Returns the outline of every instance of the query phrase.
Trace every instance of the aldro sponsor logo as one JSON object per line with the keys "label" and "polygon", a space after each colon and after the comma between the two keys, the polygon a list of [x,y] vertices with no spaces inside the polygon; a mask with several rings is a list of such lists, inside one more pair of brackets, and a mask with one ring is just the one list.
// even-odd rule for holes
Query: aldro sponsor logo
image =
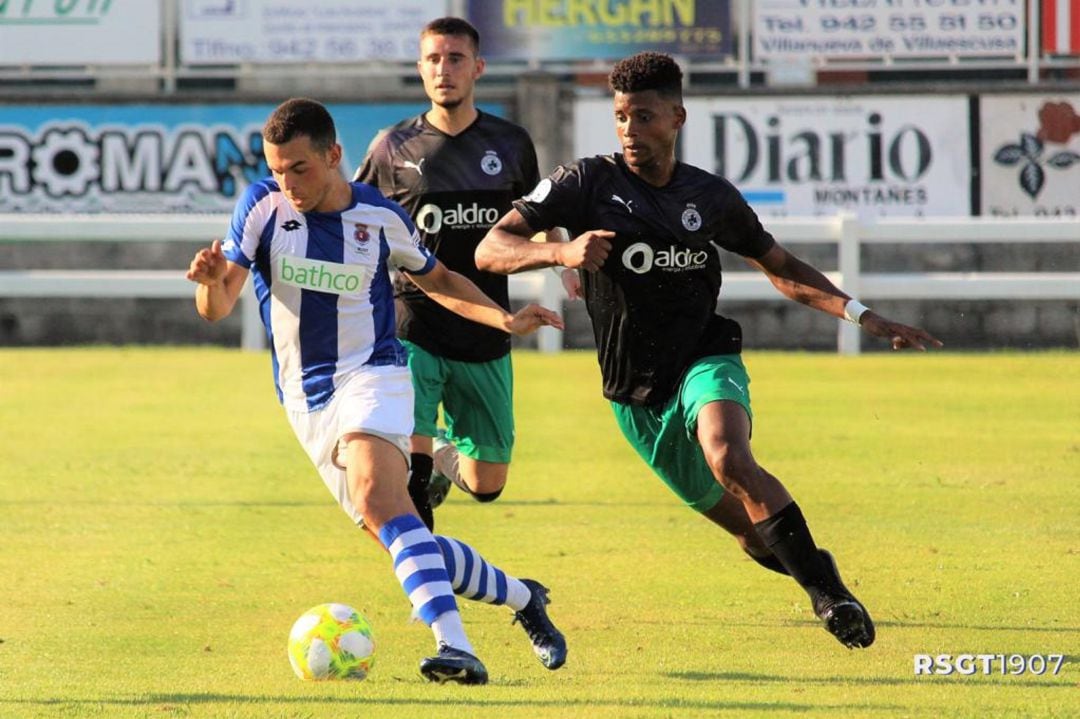
{"label": "aldro sponsor logo", "polygon": [[427,204],[421,207],[415,218],[416,225],[421,231],[431,234],[437,233],[445,227],[456,230],[491,227],[498,221],[500,214],[497,208],[481,207],[476,201],[469,205],[458,202],[455,206],[444,209],[432,203]]}
{"label": "aldro sponsor logo", "polygon": [[632,272],[639,274],[645,274],[656,268],[668,272],[679,272],[703,269],[708,259],[708,250],[696,250],[678,245],[674,245],[655,251],[649,244],[642,242],[632,244],[626,248],[621,257],[623,265]]}

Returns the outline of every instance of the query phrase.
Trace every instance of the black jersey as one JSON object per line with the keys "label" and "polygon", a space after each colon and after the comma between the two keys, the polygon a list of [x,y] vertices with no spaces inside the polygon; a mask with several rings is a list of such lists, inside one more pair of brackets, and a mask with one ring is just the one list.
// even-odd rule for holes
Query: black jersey
{"label": "black jersey", "polygon": [[[535,149],[525,129],[481,111],[475,121],[457,136],[449,136],[431,125],[422,114],[387,129],[374,141],[355,179],[377,186],[384,195],[402,205],[413,218],[425,246],[450,269],[463,274],[505,309],[510,309],[506,276],[477,270],[474,251],[487,232],[512,207],[511,202],[532,188],[539,179]],[[487,361],[504,356],[511,350],[509,334],[462,318],[433,301],[401,274],[394,280],[397,303],[397,335],[449,360]]]}
{"label": "black jersey", "polygon": [[560,168],[514,205],[533,229],[542,230],[557,226],[567,227],[572,238],[590,229],[615,231],[612,252],[599,272],[582,272],[583,291],[598,350],[605,398],[624,404],[655,405],[666,402],[692,362],[708,355],[740,353],[742,331],[737,322],[716,314],[721,279],[720,248],[753,258],[763,256],[775,243],[737,190],[725,180],[690,165],[677,163],[669,184],[655,188],[629,171],[620,154],[582,159]]}

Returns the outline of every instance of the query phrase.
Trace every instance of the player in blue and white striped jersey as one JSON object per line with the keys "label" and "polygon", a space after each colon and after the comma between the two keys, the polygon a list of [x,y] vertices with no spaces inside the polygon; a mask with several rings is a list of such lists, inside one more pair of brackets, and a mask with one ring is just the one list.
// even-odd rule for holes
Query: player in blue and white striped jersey
{"label": "player in blue and white striped jersey", "polygon": [[[216,241],[195,255],[186,276],[197,284],[196,307],[202,317],[215,322],[231,313],[249,273],[253,274],[261,315],[271,342],[275,387],[295,433],[329,489],[349,516],[377,537],[393,558],[394,570],[416,612],[434,631],[439,653],[420,662],[421,673],[432,682],[486,683],[488,675],[465,635],[454,594],[512,608],[530,636],[558,637],[557,646],[532,644],[546,667],[556,669],[565,659],[565,642],[546,616],[546,595],[536,581],[515,579],[488,564],[467,544],[441,537],[436,540],[417,515],[407,492],[409,438],[413,428],[413,391],[404,349],[395,336],[395,317],[389,270],[396,267],[438,302],[466,318],[513,334],[525,334],[545,325],[562,326],[557,314],[532,304],[511,315],[466,278],[446,268],[422,246],[408,214],[369,185],[347,182],[340,171],[342,153],[331,116],[321,104],[307,99],[291,99],[274,110],[263,129],[264,153],[273,176],[250,186],[239,201],[225,242]],[[444,552],[452,550],[454,567],[449,574]]]}

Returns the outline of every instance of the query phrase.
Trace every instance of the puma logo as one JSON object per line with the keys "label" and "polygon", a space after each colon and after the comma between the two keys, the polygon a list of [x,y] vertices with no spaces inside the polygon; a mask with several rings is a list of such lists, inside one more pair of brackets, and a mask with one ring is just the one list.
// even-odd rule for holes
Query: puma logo
{"label": "puma logo", "polygon": [[629,213],[633,214],[633,207],[632,209],[633,200],[628,201],[615,194],[611,195],[611,200],[623,205],[627,209]]}
{"label": "puma logo", "polygon": [[408,169],[412,169],[417,170],[418,174],[423,175],[422,166],[426,158],[421,158],[419,163],[415,163],[406,159],[403,163],[403,167]]}

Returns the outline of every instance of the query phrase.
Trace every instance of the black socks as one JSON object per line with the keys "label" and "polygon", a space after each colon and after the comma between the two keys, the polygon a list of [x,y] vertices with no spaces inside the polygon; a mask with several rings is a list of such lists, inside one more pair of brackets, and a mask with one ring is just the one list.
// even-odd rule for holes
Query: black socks
{"label": "black socks", "polygon": [[408,486],[408,492],[421,519],[430,531],[434,531],[434,518],[428,495],[428,487],[433,471],[433,458],[429,455],[418,453],[410,453],[410,472]]}
{"label": "black socks", "polygon": [[[410,458],[411,466],[409,478],[408,491],[420,517],[429,530],[434,531],[433,509],[430,505],[429,485],[434,469],[434,460],[432,456],[421,453],[411,453]],[[456,474],[451,479],[452,483],[475,500],[482,503],[489,503],[494,501],[502,494],[502,489],[487,493],[480,493],[472,491]]]}
{"label": "black socks", "polygon": [[754,528],[758,535],[792,577],[813,596],[826,580],[826,568],[807,526],[803,515],[797,504],[793,501],[770,517],[754,524]]}
{"label": "black socks", "polygon": [[761,566],[769,570],[786,576],[790,576],[789,572],[775,555],[771,554],[762,556],[758,556],[748,550],[744,550],[746,555]]}
{"label": "black socks", "polygon": [[476,501],[483,503],[489,503],[494,501],[502,494],[502,489],[488,493],[477,493],[466,489],[467,493],[471,495]]}

